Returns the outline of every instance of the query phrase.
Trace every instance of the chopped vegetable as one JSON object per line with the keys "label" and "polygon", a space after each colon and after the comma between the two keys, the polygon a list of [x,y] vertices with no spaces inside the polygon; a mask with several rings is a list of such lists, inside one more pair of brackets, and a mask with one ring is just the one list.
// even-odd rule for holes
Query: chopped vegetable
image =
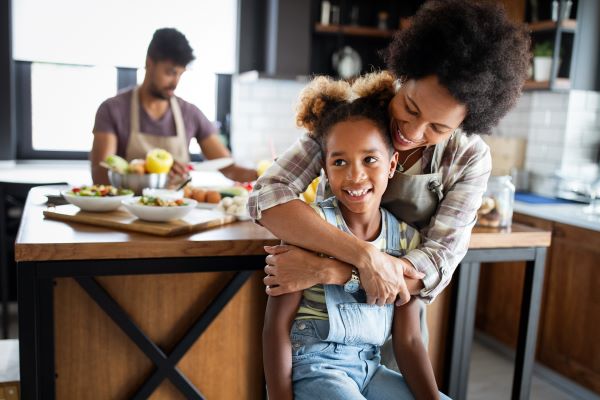
{"label": "chopped vegetable", "polygon": [[86,197],[109,197],[127,195],[133,194],[133,191],[126,189],[119,189],[114,187],[110,185],[93,185],[91,186],[74,187],[67,193],[72,195]]}
{"label": "chopped vegetable", "polygon": [[139,199],[138,203],[142,205],[149,206],[164,207],[168,207],[185,206],[189,204],[183,199],[171,200],[167,200],[156,197],[147,196],[143,196]]}

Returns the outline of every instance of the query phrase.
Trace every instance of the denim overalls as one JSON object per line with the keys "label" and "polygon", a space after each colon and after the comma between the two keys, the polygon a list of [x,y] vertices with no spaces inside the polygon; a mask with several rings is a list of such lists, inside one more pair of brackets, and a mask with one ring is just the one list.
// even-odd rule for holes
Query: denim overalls
{"label": "denim overalls", "polygon": [[[383,400],[390,399],[410,399],[414,398],[402,376],[380,364],[380,347],[390,335],[393,317],[393,305],[378,306],[366,304],[364,290],[354,295],[345,292],[341,285],[324,285],[326,303],[329,320],[295,320],[291,330],[293,380],[294,398],[311,400],[320,399],[334,400],[373,399]],[[386,252],[400,257],[401,230],[398,222],[393,215],[382,208],[382,235],[386,235]],[[343,218],[334,198],[329,198],[319,204],[328,222],[342,229],[336,221]]]}

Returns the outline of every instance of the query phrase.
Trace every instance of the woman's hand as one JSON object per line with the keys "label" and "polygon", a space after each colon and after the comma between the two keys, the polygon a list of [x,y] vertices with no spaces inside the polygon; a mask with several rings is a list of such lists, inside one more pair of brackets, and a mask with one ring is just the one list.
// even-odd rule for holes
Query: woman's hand
{"label": "woman's hand", "polygon": [[263,280],[268,295],[273,296],[304,290],[317,284],[343,284],[351,277],[351,266],[338,260],[321,257],[314,253],[292,245],[264,246],[268,254],[266,258],[267,265],[264,270],[267,275]]}
{"label": "woman's hand", "polygon": [[367,248],[368,258],[368,262],[361,266],[357,265],[361,279],[361,283],[367,295],[367,303],[380,305],[389,304],[396,302],[397,306],[404,304],[410,300],[411,294],[408,289],[405,277],[417,280],[423,279],[424,274],[416,270],[408,261],[391,256],[369,245]]}

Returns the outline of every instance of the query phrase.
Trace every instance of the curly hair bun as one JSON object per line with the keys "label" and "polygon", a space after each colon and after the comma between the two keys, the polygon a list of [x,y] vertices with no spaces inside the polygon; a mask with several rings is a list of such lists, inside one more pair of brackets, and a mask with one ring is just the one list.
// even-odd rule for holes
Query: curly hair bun
{"label": "curly hair bun", "polygon": [[367,74],[356,79],[352,85],[352,91],[354,95],[359,98],[371,98],[376,100],[379,106],[385,109],[395,93],[395,78],[390,72],[385,71],[383,72],[375,72]]}
{"label": "curly hair bun", "polygon": [[324,113],[342,103],[347,102],[351,99],[352,91],[349,83],[345,81],[336,81],[329,77],[323,76],[319,76],[314,79],[301,91],[296,116],[296,123],[298,127],[305,128],[309,133],[314,131],[317,123]]}

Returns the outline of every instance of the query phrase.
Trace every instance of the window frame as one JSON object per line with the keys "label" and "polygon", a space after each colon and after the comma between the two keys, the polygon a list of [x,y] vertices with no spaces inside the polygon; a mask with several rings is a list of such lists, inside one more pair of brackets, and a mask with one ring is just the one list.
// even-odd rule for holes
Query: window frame
{"label": "window frame", "polygon": [[[34,150],[32,140],[32,111],[31,68],[32,62],[14,60],[15,82],[16,125],[17,137],[17,148],[16,159],[21,160],[85,160],[89,159],[89,152],[77,151]],[[125,68],[117,67],[117,91],[136,84],[136,69],[132,68]]]}

